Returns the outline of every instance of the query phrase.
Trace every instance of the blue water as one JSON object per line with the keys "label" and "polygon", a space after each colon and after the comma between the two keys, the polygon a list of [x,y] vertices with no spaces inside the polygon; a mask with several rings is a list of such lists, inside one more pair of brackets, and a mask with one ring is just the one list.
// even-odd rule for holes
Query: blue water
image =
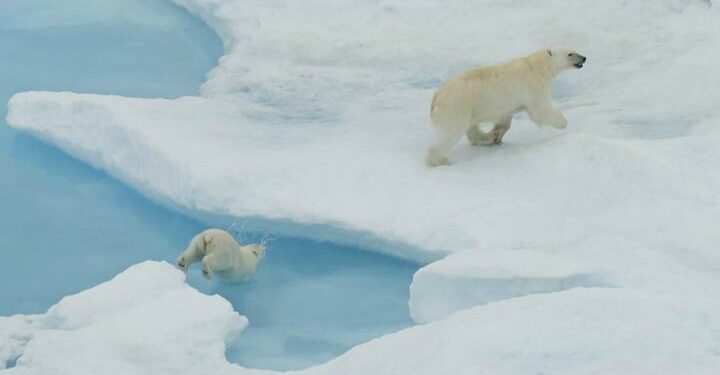
{"label": "blue water", "polygon": [[[261,262],[255,275],[248,281],[236,284],[218,282],[206,283],[195,264],[189,273],[188,282],[205,293],[222,295],[231,302],[236,310],[248,317],[250,325],[226,351],[229,360],[251,367],[283,370],[302,368],[327,361],[353,346],[386,333],[397,331],[412,324],[408,314],[409,285],[417,266],[400,260],[336,245],[292,238],[281,238],[270,242],[265,259]],[[257,240],[257,236],[242,236],[241,238]]]}
{"label": "blue water", "polygon": [[[29,90],[63,90],[143,96],[175,97],[196,92],[206,72],[214,66],[223,49],[214,33],[182,10],[161,0],[125,1],[74,1],[2,0],[0,6],[0,113],[2,120],[0,131],[0,249],[4,259],[0,266],[0,315],[42,312],[61,297],[95,285],[140,260],[166,258],[169,250],[183,247],[185,239],[180,234],[200,230],[199,224],[150,204],[137,194],[99,172],[73,160],[53,148],[12,130],[4,122],[7,101],[13,93]],[[146,19],[136,20],[136,16],[149,10],[162,14],[157,27]]]}
{"label": "blue water", "polygon": [[[148,259],[173,260],[193,235],[205,228],[200,223],[157,206],[104,174],[70,158],[54,148],[10,129],[4,122],[7,101],[13,93],[30,90],[74,91],[148,97],[175,97],[194,94],[223,51],[214,32],[181,9],[163,0],[5,0],[0,2],[0,106],[0,256],[0,315],[43,312],[62,297],[102,283],[132,264]],[[227,357],[246,366],[279,369],[299,368],[325,361],[363,341],[411,325],[407,310],[408,286],[416,265],[355,249],[283,237],[271,243],[267,257],[252,280],[239,285],[204,281],[195,266],[189,273],[188,281],[205,293],[219,293],[231,301],[236,309],[250,319],[250,328],[228,348]],[[246,239],[258,237],[248,233]]]}

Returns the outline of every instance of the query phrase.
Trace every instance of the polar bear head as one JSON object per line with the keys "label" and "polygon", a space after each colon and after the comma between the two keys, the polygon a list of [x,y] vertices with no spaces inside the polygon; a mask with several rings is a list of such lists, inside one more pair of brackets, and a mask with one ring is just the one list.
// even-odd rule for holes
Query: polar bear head
{"label": "polar bear head", "polygon": [[244,251],[248,251],[251,254],[256,258],[259,259],[264,257],[266,249],[264,245],[258,244],[254,244],[250,245],[246,245],[242,247]]}
{"label": "polar bear head", "polygon": [[556,71],[561,71],[573,68],[578,69],[582,68],[587,59],[586,57],[576,52],[575,50],[563,47],[556,46],[548,48],[546,52]]}

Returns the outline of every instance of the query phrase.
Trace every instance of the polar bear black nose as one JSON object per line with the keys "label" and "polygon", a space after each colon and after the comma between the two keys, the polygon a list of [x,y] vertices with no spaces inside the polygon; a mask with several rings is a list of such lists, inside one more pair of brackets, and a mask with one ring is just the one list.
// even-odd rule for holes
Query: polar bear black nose
{"label": "polar bear black nose", "polygon": [[580,60],[584,63],[585,61],[586,63],[587,57],[580,55],[578,56],[580,56],[582,60]]}

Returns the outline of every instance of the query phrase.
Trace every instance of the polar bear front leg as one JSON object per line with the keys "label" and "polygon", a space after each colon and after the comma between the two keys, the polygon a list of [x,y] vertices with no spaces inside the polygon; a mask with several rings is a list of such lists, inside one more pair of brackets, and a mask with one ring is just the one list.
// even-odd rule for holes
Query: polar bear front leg
{"label": "polar bear front leg", "polygon": [[494,137],[492,133],[486,133],[480,130],[480,126],[476,123],[470,127],[466,133],[467,138],[471,145],[475,146],[488,145],[495,143]]}
{"label": "polar bear front leg", "polygon": [[561,111],[554,107],[548,95],[541,100],[537,100],[527,105],[526,108],[529,116],[533,122],[542,127],[549,126],[554,127],[559,129],[563,129],[567,127],[567,121]]}

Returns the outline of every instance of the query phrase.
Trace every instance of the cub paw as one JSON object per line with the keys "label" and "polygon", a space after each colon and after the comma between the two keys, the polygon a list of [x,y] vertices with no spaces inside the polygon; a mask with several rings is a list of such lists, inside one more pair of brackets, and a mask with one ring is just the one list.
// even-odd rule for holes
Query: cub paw
{"label": "cub paw", "polygon": [[184,259],[186,258],[182,257],[178,259],[177,263],[177,267],[181,269],[182,271],[186,271],[188,267],[188,262]]}

